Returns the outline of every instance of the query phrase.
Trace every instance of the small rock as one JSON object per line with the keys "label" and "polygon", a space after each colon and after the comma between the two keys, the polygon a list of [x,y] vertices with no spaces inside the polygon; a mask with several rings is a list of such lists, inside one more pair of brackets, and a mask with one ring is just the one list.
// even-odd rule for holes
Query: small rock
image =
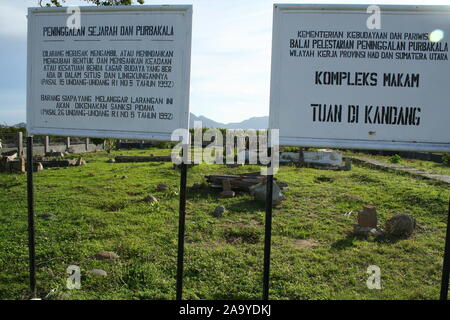
{"label": "small rock", "polygon": [[217,206],[214,211],[213,214],[214,217],[218,218],[222,216],[226,211],[226,208],[223,206]]}
{"label": "small rock", "polygon": [[220,194],[221,197],[224,198],[233,198],[235,196],[235,192],[231,190],[229,191],[222,191]]}
{"label": "small rock", "polygon": [[156,191],[165,191],[169,189],[167,188],[169,188],[167,184],[161,183],[162,184],[158,184],[156,189],[158,190]]}
{"label": "small rock", "polygon": [[107,163],[115,163],[116,162],[114,158],[112,158],[108,160]]}
{"label": "small rock", "polygon": [[107,251],[102,251],[104,252],[100,252],[94,255],[94,258],[98,260],[107,260],[118,259],[119,257],[116,253]]}
{"label": "small rock", "polygon": [[416,226],[416,220],[411,215],[404,213],[398,213],[386,221],[386,232],[392,236],[405,237],[409,237],[413,232]]}
{"label": "small rock", "polygon": [[144,201],[152,203],[158,203],[158,202],[157,198],[150,194],[151,195],[146,196],[144,199]]}
{"label": "small rock", "polygon": [[38,215],[38,217],[43,219],[48,220],[52,219],[56,216],[55,215],[51,213],[48,213],[44,214]]}
{"label": "small rock", "polygon": [[376,228],[377,226],[377,215],[376,208],[373,206],[364,206],[362,211],[359,211],[358,216],[358,225],[362,227],[367,227]]}
{"label": "small rock", "polygon": [[121,179],[127,179],[129,177],[125,176],[122,176]]}
{"label": "small rock", "polygon": [[94,269],[90,270],[90,273],[97,276],[101,276],[106,277],[107,275],[106,271],[105,271],[101,269]]}
{"label": "small rock", "polygon": [[93,177],[96,175],[93,173],[89,173],[88,175],[89,177]]}

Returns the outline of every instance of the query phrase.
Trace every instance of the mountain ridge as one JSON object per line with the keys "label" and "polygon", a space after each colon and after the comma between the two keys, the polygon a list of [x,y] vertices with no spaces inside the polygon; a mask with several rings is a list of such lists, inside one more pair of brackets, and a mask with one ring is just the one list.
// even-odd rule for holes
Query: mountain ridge
{"label": "mountain ridge", "polygon": [[[190,113],[189,125],[190,129],[194,127],[194,121],[201,121],[203,128],[209,128],[232,129],[252,129],[259,130],[268,128],[268,116],[254,117],[239,122],[223,123],[215,121],[206,117],[202,115],[198,116],[192,113]],[[26,127],[26,122],[21,122],[9,127]],[[0,124],[0,127],[5,127],[5,126]]]}
{"label": "mountain ridge", "polygon": [[202,121],[202,127],[207,128],[235,129],[256,129],[254,130],[267,129],[268,127],[268,116],[254,117],[239,122],[223,123],[217,122],[208,118],[204,116],[197,116],[191,112],[190,114],[189,125],[190,129],[194,127],[194,121]]}

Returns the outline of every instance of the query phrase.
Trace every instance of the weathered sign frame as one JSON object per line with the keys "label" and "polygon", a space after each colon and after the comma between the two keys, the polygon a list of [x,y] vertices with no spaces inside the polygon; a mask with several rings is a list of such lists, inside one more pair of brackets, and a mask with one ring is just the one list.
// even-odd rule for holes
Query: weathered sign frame
{"label": "weathered sign frame", "polygon": [[[35,67],[31,63],[36,46],[37,40],[36,33],[39,29],[35,27],[36,21],[35,17],[39,15],[67,15],[66,11],[67,7],[42,7],[40,8],[29,8],[28,13],[27,74],[27,130],[28,134],[47,135],[91,137],[106,138],[171,141],[170,140],[171,133],[165,132],[154,132],[150,127],[148,131],[133,131],[133,122],[130,120],[130,130],[122,131],[112,128],[108,130],[71,128],[40,127],[35,124],[33,109],[38,102],[32,100],[36,89],[33,76]],[[178,128],[188,128],[189,120],[189,99],[191,55],[192,21],[192,5],[140,5],[138,6],[83,6],[79,7],[81,12],[81,20],[84,14],[118,14],[122,13],[135,14],[150,14],[154,12],[168,14],[178,14],[183,15],[186,22],[185,47],[183,48],[182,67],[182,82],[177,84],[182,97],[180,102],[176,107],[177,116],[179,120],[178,124]]]}
{"label": "weathered sign frame", "polygon": [[[34,39],[33,35],[34,29],[32,23],[28,23],[28,37],[27,96],[27,189],[28,225],[29,275],[29,281],[31,297],[35,299],[37,294],[36,281],[36,259],[34,195],[33,172],[34,168],[33,157],[33,134],[65,136],[76,136],[108,138],[117,138],[147,140],[155,140],[172,141],[172,133],[150,132],[138,133],[130,131],[123,132],[117,131],[82,130],[62,128],[40,128],[34,127],[31,118],[33,102],[31,98],[31,93],[33,88],[32,75],[33,70],[30,61],[33,51]],[[186,16],[187,25],[185,55],[183,61],[184,70],[182,80],[183,99],[180,114],[179,128],[189,129],[189,102],[192,24],[192,5],[140,5],[138,6],[114,6],[102,7],[88,6],[80,7],[81,12],[140,12],[144,11],[165,12],[179,12]],[[183,288],[184,249],[186,210],[187,172],[187,158],[184,153],[182,162],[180,166],[180,185],[178,239],[176,283],[176,299],[181,301]],[[49,14],[56,13],[66,13],[67,7],[45,7],[41,8],[28,8],[28,19],[36,12]],[[183,146],[183,150],[188,149]]]}
{"label": "weathered sign frame", "polygon": [[[274,4],[273,11],[273,27],[271,83],[270,112],[269,129],[280,129],[278,114],[280,94],[279,90],[281,75],[280,46],[278,34],[280,27],[282,10],[309,10],[317,12],[323,12],[327,10],[350,10],[366,12],[368,5],[348,4],[344,5],[322,4],[313,5],[309,4]],[[350,139],[346,140],[338,139],[321,139],[309,137],[283,137],[280,132],[280,145],[307,147],[323,147],[357,149],[366,149],[412,151],[450,152],[450,134],[448,143],[433,143],[409,141],[381,141]],[[267,180],[266,196],[265,219],[264,269],[263,274],[263,300],[269,300],[270,262],[272,221],[272,202],[273,174],[269,174]],[[440,300],[447,300],[450,275],[450,199],[449,202],[447,222],[440,291]],[[430,12],[445,12],[450,16],[450,6],[431,6],[423,5],[419,6],[407,5],[380,5],[381,11],[408,11],[417,14],[425,11]]]}
{"label": "weathered sign frame", "polygon": [[[272,56],[270,111],[269,129],[280,129],[282,125],[279,120],[280,104],[280,79],[282,78],[281,45],[281,26],[283,13],[298,11],[319,14],[331,11],[340,11],[366,13],[368,18],[370,16],[366,12],[368,5],[352,4],[345,5],[323,4],[274,4],[273,21]],[[322,147],[339,148],[411,151],[450,152],[450,139],[444,143],[438,143],[422,141],[396,141],[369,139],[335,139],[331,138],[327,139],[302,136],[295,137],[289,136],[283,136],[282,130],[280,130],[280,145],[311,147]],[[440,13],[444,12],[450,15],[450,6],[410,5],[380,5],[381,13],[381,17],[383,17],[383,12],[393,13],[398,12],[407,12],[415,15],[426,12],[429,13]]]}

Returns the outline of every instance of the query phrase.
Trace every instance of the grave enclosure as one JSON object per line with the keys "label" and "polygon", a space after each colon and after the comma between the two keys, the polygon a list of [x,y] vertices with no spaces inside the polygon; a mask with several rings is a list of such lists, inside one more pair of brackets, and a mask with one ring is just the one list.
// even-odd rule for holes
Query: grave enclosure
{"label": "grave enclosure", "polygon": [[[291,146],[387,150],[450,152],[448,124],[450,93],[446,79],[450,66],[444,56],[448,38],[441,39],[439,45],[425,45],[431,41],[423,38],[435,30],[450,34],[449,7],[409,6],[381,6],[382,30],[368,30],[366,22],[369,15],[364,5],[274,5],[270,110],[270,129],[280,129],[280,145]],[[192,6],[131,6],[127,7],[81,7],[81,28],[71,29],[66,27],[67,15],[65,8],[29,8],[28,20],[27,132],[28,159],[33,159],[33,135],[48,135],[170,141],[174,129],[188,129]],[[187,167],[185,162],[181,165],[179,215],[177,275],[177,299],[182,299]],[[272,216],[273,175],[270,164],[267,178],[264,253],[263,299],[269,299],[270,259]],[[36,293],[33,173],[33,161],[28,161],[28,211],[30,271],[30,286],[32,293]],[[447,298],[450,257],[449,229],[447,235],[441,291],[441,299]],[[271,144],[268,154],[278,145]],[[409,39],[411,33],[418,37]]]}

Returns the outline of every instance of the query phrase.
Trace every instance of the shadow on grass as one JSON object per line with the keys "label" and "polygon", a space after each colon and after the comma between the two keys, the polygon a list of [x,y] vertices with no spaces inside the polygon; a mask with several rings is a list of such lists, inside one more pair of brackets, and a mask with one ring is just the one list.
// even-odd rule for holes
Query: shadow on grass
{"label": "shadow on grass", "polygon": [[350,232],[345,238],[335,241],[331,246],[332,249],[338,251],[346,249],[354,246],[354,240],[366,241],[383,244],[393,244],[399,241],[404,240],[409,238],[407,237],[398,237],[385,234],[374,237],[375,236],[366,236],[356,235]]}
{"label": "shadow on grass", "polygon": [[332,249],[335,250],[343,250],[354,246],[354,240],[358,238],[353,235],[347,235],[347,237],[346,238],[335,241],[331,246]]}
{"label": "shadow on grass", "polygon": [[231,210],[235,212],[242,212],[240,213],[249,212],[253,212],[262,210],[266,209],[264,203],[258,201],[251,199],[253,200],[248,199],[250,200],[241,201],[237,203],[229,204],[228,207]]}

